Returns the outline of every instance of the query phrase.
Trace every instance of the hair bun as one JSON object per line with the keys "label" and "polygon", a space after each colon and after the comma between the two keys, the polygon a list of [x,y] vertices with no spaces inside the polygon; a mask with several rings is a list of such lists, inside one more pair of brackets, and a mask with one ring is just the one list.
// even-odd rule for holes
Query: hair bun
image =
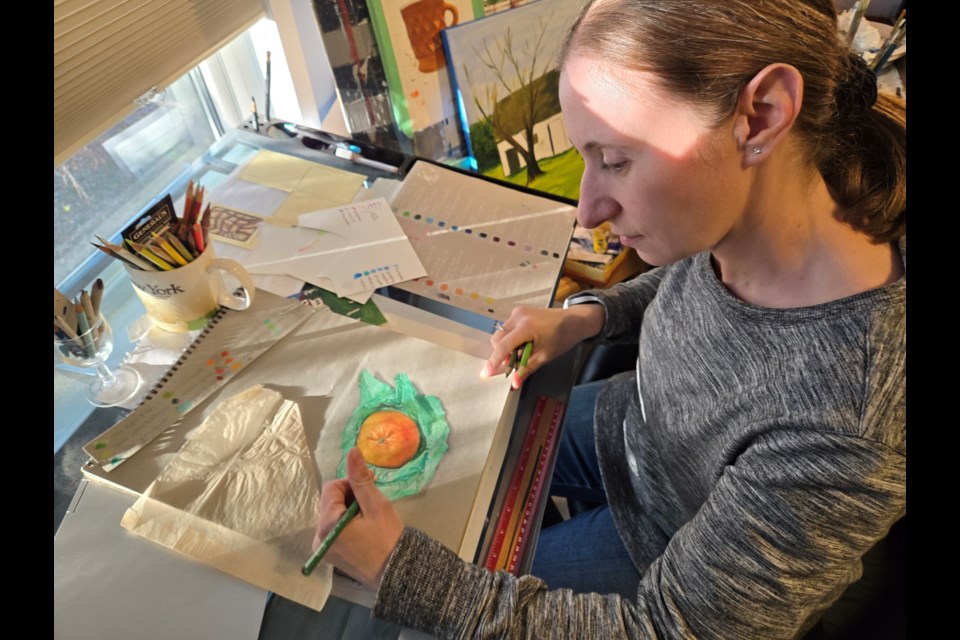
{"label": "hair bun", "polygon": [[851,52],[847,57],[844,73],[836,90],[837,111],[841,117],[858,116],[870,110],[876,102],[878,93],[876,75],[861,57]]}

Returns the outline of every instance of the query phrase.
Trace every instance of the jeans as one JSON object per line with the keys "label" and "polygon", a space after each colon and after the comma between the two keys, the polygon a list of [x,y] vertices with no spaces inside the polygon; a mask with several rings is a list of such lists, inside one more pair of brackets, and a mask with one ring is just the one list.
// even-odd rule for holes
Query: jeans
{"label": "jeans", "polygon": [[631,600],[635,599],[641,576],[633,564],[614,526],[601,477],[595,448],[593,415],[597,397],[604,381],[597,381],[575,387],[572,392],[566,414],[550,491],[551,495],[598,504],[599,506],[542,530],[538,539],[531,573],[544,580],[551,589],[568,588],[578,593],[618,594]]}

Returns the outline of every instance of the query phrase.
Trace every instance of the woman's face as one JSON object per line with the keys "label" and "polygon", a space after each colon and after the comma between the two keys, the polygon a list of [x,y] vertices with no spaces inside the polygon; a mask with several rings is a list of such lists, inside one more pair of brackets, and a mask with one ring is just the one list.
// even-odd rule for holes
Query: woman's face
{"label": "woman's face", "polygon": [[731,123],[713,127],[705,115],[656,87],[651,73],[614,69],[585,57],[572,55],[563,66],[559,90],[563,116],[572,141],[585,160],[585,170],[582,178],[578,222],[589,229],[607,221],[624,244],[634,248],[643,260],[652,265],[667,264],[705,250],[712,250],[743,223],[743,214],[749,203],[748,185]]}

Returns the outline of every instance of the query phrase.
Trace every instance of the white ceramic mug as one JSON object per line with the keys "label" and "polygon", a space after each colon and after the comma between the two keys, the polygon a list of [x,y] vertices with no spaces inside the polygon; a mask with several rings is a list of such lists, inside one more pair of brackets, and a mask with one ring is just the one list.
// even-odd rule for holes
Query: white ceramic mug
{"label": "white ceramic mug", "polygon": [[[147,314],[158,327],[173,332],[185,332],[202,328],[219,309],[221,305],[236,310],[245,310],[252,304],[255,293],[255,286],[248,272],[235,260],[217,257],[211,244],[198,258],[184,266],[168,271],[144,271],[124,264],[135,291],[145,306]],[[244,292],[243,296],[234,295],[227,290],[222,277],[223,272],[229,273],[238,280]]]}

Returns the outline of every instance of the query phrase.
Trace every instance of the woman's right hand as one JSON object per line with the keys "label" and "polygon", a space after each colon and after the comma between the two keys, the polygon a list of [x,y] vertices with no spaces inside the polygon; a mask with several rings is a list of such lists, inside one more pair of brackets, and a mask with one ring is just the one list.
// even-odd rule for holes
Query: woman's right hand
{"label": "woman's right hand", "polygon": [[319,512],[313,547],[318,548],[325,537],[336,525],[353,500],[359,504],[359,513],[346,526],[330,548],[325,558],[329,562],[344,571],[372,591],[376,593],[388,560],[403,532],[404,525],[392,504],[376,485],[374,472],[367,466],[359,449],[353,446],[347,455],[347,477],[328,481],[323,485],[320,497]]}
{"label": "woman's right hand", "polygon": [[515,307],[507,321],[503,323],[502,330],[494,332],[491,338],[492,352],[480,373],[484,378],[504,373],[511,353],[528,342],[533,341],[533,349],[525,367],[521,367],[511,375],[511,387],[517,390],[528,375],[551,360],[565,353],[581,341],[599,334],[605,322],[605,310],[601,304],[581,304],[565,309],[548,309],[525,306]]}

